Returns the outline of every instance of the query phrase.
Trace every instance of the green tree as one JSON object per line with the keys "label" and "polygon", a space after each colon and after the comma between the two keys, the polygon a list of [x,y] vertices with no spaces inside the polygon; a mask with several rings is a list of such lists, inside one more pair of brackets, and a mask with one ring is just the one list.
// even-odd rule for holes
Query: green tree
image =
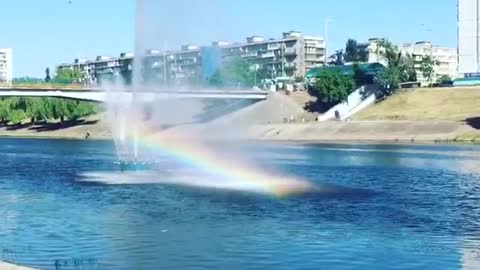
{"label": "green tree", "polygon": [[24,110],[18,109],[13,109],[15,110],[11,110],[9,114],[9,118],[10,122],[14,123],[15,124],[21,124],[23,120],[24,120],[28,117],[27,116]]}
{"label": "green tree", "polygon": [[439,78],[438,82],[443,84],[447,84],[452,82],[452,78],[449,76],[447,75],[443,75]]}
{"label": "green tree", "polygon": [[400,83],[410,81],[416,81],[416,73],[414,59],[411,55],[403,55],[400,51],[397,46],[394,45],[389,41],[385,39],[378,42],[376,52],[379,55],[386,61],[387,66],[385,70],[381,73],[376,76],[376,80],[383,88],[382,95],[389,95],[393,93],[398,87]]}
{"label": "green tree", "polygon": [[0,98],[0,122],[1,124],[5,124],[9,121],[10,113],[11,109],[10,98]]}
{"label": "green tree", "polygon": [[209,80],[209,84],[216,87],[252,87],[254,84],[254,73],[251,71],[249,63],[245,60],[239,57],[235,57],[226,61],[220,68]]}
{"label": "green tree", "polygon": [[407,54],[402,56],[401,63],[401,68],[402,72],[401,79],[402,82],[413,82],[417,81],[417,72],[415,68],[415,61],[414,57],[410,54]]}
{"label": "green tree", "polygon": [[76,67],[75,67],[71,69],[69,68],[61,68],[57,69],[57,73],[54,80],[55,83],[67,84],[71,84],[81,79],[82,77],[80,70]]}
{"label": "green tree", "polygon": [[314,87],[313,93],[318,99],[318,100],[327,104],[332,105],[342,102],[346,101],[350,93],[351,94],[355,87],[355,82],[353,76],[343,74],[339,71],[325,70],[319,74],[319,75],[316,79],[315,89]]}
{"label": "green tree", "polygon": [[26,98],[25,101],[25,109],[26,116],[30,118],[31,119],[31,123],[35,123],[38,121],[43,121],[47,120],[51,117],[52,113],[51,112],[51,108],[48,103],[46,98],[38,98],[32,97],[30,98]]}
{"label": "green tree", "polygon": [[38,78],[28,77],[28,76],[26,77],[21,77],[15,78],[12,80],[14,84],[35,84],[42,83],[43,81],[42,79]]}
{"label": "green tree", "polygon": [[369,83],[368,77],[364,70],[362,69],[358,63],[354,63],[352,66],[353,73],[353,77],[355,84],[355,88],[362,87],[360,86],[365,85],[371,83],[371,80]]}
{"label": "green tree", "polygon": [[345,52],[344,56],[345,62],[368,62],[368,54],[367,50],[363,47],[360,47],[355,39],[348,39],[345,46]]}
{"label": "green tree", "polygon": [[437,61],[435,60],[430,56],[423,56],[420,64],[420,68],[419,69],[422,74],[423,78],[427,80],[428,85],[431,85],[435,70],[435,65],[437,65]]}
{"label": "green tree", "polygon": [[343,50],[337,50],[334,54],[329,57],[332,59],[329,63],[330,66],[339,66],[344,65],[344,54]]}
{"label": "green tree", "polygon": [[358,48],[357,41],[353,39],[348,39],[345,48],[345,53],[344,58],[346,62],[354,62],[359,61],[359,52]]}
{"label": "green tree", "polygon": [[50,74],[50,69],[47,67],[45,71],[46,75],[45,77],[45,81],[46,83],[50,82],[51,79]]}

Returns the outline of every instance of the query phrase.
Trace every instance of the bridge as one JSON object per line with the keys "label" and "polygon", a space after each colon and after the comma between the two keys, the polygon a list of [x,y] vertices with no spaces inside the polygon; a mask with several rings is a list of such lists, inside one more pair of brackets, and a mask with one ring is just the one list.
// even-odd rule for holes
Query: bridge
{"label": "bridge", "polygon": [[[51,97],[100,102],[105,102],[108,100],[123,101],[127,102],[133,100],[133,92],[130,90],[115,90],[109,91],[98,89],[52,88],[36,88],[0,87],[0,97]],[[144,90],[139,89],[136,93],[137,98],[145,102],[150,102],[161,99],[238,99],[261,100],[266,99],[269,93],[267,91],[257,90],[203,90],[205,89],[193,90],[163,91]]]}

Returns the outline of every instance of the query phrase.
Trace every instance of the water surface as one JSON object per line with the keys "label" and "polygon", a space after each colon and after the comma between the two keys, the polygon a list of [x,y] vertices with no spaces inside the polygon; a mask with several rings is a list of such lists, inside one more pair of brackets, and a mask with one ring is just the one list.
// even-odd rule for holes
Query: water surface
{"label": "water surface", "polygon": [[[110,142],[14,139],[0,139],[0,246],[3,260],[44,269],[480,269],[480,148],[472,146],[362,145],[294,145],[254,144],[245,149],[258,166],[303,178],[318,185],[335,187],[326,193],[313,193],[283,198],[265,194],[153,183],[116,185],[84,181],[85,173],[100,173],[120,177],[113,146]],[[175,175],[175,167],[166,159],[156,164],[160,170]]]}

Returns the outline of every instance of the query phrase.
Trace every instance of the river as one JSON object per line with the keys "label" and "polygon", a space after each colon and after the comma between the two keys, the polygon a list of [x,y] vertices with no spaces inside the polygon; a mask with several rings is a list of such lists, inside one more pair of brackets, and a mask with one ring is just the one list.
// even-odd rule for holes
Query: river
{"label": "river", "polygon": [[107,141],[90,141],[11,139],[2,138],[0,142],[0,238],[1,260],[42,269],[351,269],[480,269],[480,146],[442,145],[309,144],[250,144],[244,151],[251,152],[257,165],[308,180],[316,185],[332,187],[329,192],[318,192],[282,197],[259,193],[155,183],[107,183],[84,181],[85,173],[106,172],[115,180],[122,175],[115,163],[116,157],[112,143]]}

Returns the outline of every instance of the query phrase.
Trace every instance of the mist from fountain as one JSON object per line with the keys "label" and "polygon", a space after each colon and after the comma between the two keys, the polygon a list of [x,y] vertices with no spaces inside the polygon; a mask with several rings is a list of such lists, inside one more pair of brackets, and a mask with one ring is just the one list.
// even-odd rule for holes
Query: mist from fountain
{"label": "mist from fountain", "polygon": [[[308,183],[279,175],[266,172],[262,169],[256,168],[249,153],[243,153],[240,140],[230,144],[236,146],[234,150],[227,144],[206,144],[202,133],[189,129],[188,124],[197,121],[198,115],[203,113],[205,105],[199,100],[164,99],[146,103],[143,95],[143,91],[176,91],[177,87],[169,85],[165,81],[152,84],[144,79],[146,65],[146,50],[159,47],[164,52],[168,49],[165,45],[168,41],[187,42],[199,35],[198,29],[215,29],[213,25],[218,25],[218,18],[204,12],[214,8],[211,1],[201,0],[185,3],[185,1],[171,1],[170,9],[175,10],[177,14],[163,10],[162,16],[158,16],[156,6],[166,1],[148,0],[136,0],[135,46],[131,86],[127,86],[119,78],[110,85],[105,86],[107,93],[107,114],[115,144],[121,171],[144,171],[153,168],[158,160],[172,162],[173,169],[168,173],[171,180],[165,180],[164,169],[153,174],[146,174],[155,182],[177,183],[178,179],[182,179],[179,184],[198,186],[205,182],[205,186],[222,187],[228,186],[235,189],[254,190],[278,194],[285,194],[305,190],[309,187]],[[215,133],[217,138],[230,136],[223,125],[220,129],[210,129],[206,132]],[[171,132],[166,135],[162,132],[165,126],[180,126],[188,126],[180,132]],[[138,174],[126,174],[123,181],[134,184],[138,181]],[[199,23],[195,25],[185,25],[184,16],[193,16]],[[118,91],[132,91],[132,100],[122,99]],[[198,88],[183,85],[182,90],[186,87],[191,91]]]}

